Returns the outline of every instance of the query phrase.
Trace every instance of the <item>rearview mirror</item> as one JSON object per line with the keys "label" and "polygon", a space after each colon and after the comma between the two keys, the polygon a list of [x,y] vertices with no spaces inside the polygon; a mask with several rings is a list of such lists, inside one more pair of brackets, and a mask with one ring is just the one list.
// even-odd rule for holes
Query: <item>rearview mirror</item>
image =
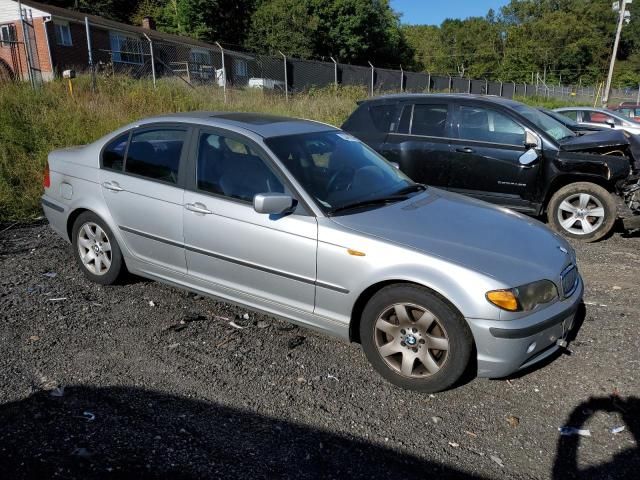
{"label": "rearview mirror", "polygon": [[290,195],[279,193],[263,193],[254,195],[253,205],[255,212],[263,214],[282,214],[289,210],[293,207],[293,199]]}
{"label": "rearview mirror", "polygon": [[538,153],[534,148],[530,148],[519,157],[519,163],[524,166],[530,165],[531,164],[536,161],[539,157]]}

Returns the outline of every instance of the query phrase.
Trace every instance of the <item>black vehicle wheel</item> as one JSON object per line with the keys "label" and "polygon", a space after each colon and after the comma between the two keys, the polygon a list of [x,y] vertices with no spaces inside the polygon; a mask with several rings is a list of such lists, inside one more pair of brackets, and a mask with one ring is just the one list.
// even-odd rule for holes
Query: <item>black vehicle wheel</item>
{"label": "black vehicle wheel", "polygon": [[596,184],[585,182],[576,182],[568,185],[558,190],[552,197],[548,205],[547,212],[548,222],[554,230],[568,237],[588,242],[593,242],[602,238],[610,232],[615,222],[617,214],[617,208],[615,199],[608,191]]}
{"label": "black vehicle wheel", "polygon": [[93,282],[104,285],[109,285],[115,283],[124,269],[122,255],[113,233],[102,219],[92,212],[83,212],[75,221],[72,231],[72,241],[75,259],[86,277]]}
{"label": "black vehicle wheel", "polygon": [[388,381],[402,388],[429,393],[441,391],[450,387],[461,377],[468,365],[472,348],[472,335],[462,316],[442,299],[427,289],[416,285],[398,284],[383,288],[370,299],[363,312],[360,324],[360,337],[363,349],[370,363]]}

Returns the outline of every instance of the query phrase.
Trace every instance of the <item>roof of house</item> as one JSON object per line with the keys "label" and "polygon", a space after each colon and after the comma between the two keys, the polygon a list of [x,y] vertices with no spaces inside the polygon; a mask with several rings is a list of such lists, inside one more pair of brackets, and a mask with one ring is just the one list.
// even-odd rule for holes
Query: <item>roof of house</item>
{"label": "roof of house", "polygon": [[218,47],[214,45],[189,37],[152,30],[119,22],[73,10],[63,8],[52,5],[37,2],[29,0],[22,0],[22,4],[48,13],[52,16],[68,20],[76,21],[84,23],[86,17],[91,25],[127,32],[141,36],[145,34],[149,36],[152,40],[186,44],[195,47],[210,49],[217,49]]}

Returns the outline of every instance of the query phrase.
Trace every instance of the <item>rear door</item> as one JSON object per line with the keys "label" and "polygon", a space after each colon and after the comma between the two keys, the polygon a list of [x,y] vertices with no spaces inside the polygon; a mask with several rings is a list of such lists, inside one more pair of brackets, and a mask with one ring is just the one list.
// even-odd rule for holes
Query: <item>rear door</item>
{"label": "rear door", "polygon": [[313,311],[315,295],[317,236],[317,221],[300,203],[293,213],[282,215],[269,215],[257,213],[252,206],[255,194],[274,192],[293,194],[283,177],[259,146],[241,135],[218,129],[201,129],[194,144],[187,188],[185,192],[183,213],[188,274],[205,283],[208,291],[252,303],[256,301],[263,305],[276,303],[309,313]]}
{"label": "rear door", "polygon": [[452,141],[452,153],[451,168],[448,185],[451,190],[470,195],[483,200],[527,211],[531,206],[528,201],[534,191],[540,166],[540,159],[528,165],[522,165],[519,160],[526,150],[525,143],[525,128],[507,113],[483,104],[460,103],[455,106],[454,127],[454,135],[456,139]]}
{"label": "rear door", "polygon": [[100,175],[102,192],[112,217],[120,231],[126,247],[138,260],[180,272],[187,272],[183,242],[182,217],[184,189],[183,185],[187,146],[191,128],[182,125],[156,124],[136,129],[117,138],[106,146],[102,154]]}
{"label": "rear door", "polygon": [[450,125],[451,112],[449,103],[445,101],[430,100],[423,103],[415,103],[411,102],[402,104],[402,108],[398,124],[394,131],[390,133],[380,151],[388,160],[398,164],[401,170],[409,176],[414,181],[440,187],[447,187],[450,169],[451,139]]}

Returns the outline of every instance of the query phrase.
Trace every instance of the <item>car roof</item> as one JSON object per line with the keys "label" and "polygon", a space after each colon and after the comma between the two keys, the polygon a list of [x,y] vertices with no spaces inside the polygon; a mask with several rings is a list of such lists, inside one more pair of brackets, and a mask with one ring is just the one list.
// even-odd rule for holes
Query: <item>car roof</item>
{"label": "car roof", "polygon": [[501,104],[507,106],[512,106],[521,105],[521,102],[498,96],[491,95],[442,93],[430,94],[415,93],[411,94],[391,94],[379,96],[364,100],[358,103],[383,102],[391,100],[400,101],[407,101],[419,99],[460,100],[461,99],[471,100],[485,102],[495,104]]}
{"label": "car roof", "polygon": [[582,106],[573,106],[571,107],[562,107],[554,109],[554,111],[558,112],[563,111],[593,111],[605,113],[609,113],[612,111],[610,110],[596,107]]}
{"label": "car roof", "polygon": [[147,118],[138,123],[143,124],[162,122],[183,122],[206,126],[226,128],[239,132],[251,132],[265,138],[290,135],[338,130],[336,127],[320,122],[309,120],[267,114],[235,112],[200,112],[175,113]]}

